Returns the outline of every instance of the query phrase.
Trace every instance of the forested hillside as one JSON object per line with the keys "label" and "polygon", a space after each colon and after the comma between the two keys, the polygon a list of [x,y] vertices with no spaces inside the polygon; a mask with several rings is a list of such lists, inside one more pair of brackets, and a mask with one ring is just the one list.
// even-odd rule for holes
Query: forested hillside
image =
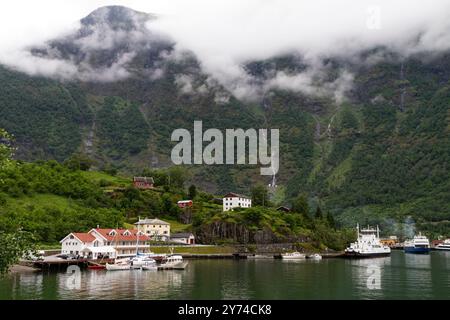
{"label": "forested hillside", "polygon": [[[16,159],[31,161],[53,159],[62,162],[79,153],[91,159],[95,169],[118,171],[125,174],[134,174],[146,169],[171,167],[170,152],[174,145],[170,140],[172,130],[180,128],[192,129],[194,120],[203,120],[204,128],[279,128],[281,143],[281,168],[277,177],[278,187],[273,193],[273,200],[280,204],[290,205],[298,194],[306,194],[312,209],[319,206],[333,213],[344,225],[353,225],[357,222],[381,223],[385,228],[402,229],[403,225],[392,222],[402,222],[411,217],[421,229],[444,233],[450,230],[450,111],[449,54],[442,54],[426,59],[419,55],[407,58],[393,56],[369,65],[338,59],[329,61],[327,78],[334,79],[343,66],[355,74],[352,89],[341,102],[328,96],[308,95],[287,90],[275,89],[265,93],[263,99],[252,101],[240,100],[203,73],[195,56],[190,55],[178,60],[163,60],[163,56],[171,53],[173,49],[171,42],[161,42],[156,45],[139,47],[138,53],[131,63],[130,77],[111,82],[49,79],[29,76],[5,67],[0,67],[0,126],[15,135],[17,147]],[[269,184],[272,178],[259,176],[259,168],[252,166],[198,166],[185,168],[190,172],[189,183],[194,183],[206,191],[218,194],[230,191],[249,193],[255,183]],[[303,69],[300,58],[287,55],[264,61],[249,62],[245,69],[256,79],[262,79],[273,70],[293,73]],[[98,66],[107,65],[127,49],[122,46],[110,49],[105,62],[99,52],[90,56]],[[75,60],[83,58],[79,50],[70,50],[70,41],[55,41],[52,48]],[[156,77],[151,73],[157,67],[165,72]],[[9,193],[15,194],[16,183],[11,182]]]}

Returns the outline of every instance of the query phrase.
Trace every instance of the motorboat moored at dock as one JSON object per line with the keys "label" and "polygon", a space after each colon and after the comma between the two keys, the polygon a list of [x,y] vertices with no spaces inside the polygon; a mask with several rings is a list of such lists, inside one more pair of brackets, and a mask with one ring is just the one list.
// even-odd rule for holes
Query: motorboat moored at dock
{"label": "motorboat moored at dock", "polygon": [[450,239],[446,239],[444,242],[439,244],[434,247],[434,250],[445,251],[450,251]]}

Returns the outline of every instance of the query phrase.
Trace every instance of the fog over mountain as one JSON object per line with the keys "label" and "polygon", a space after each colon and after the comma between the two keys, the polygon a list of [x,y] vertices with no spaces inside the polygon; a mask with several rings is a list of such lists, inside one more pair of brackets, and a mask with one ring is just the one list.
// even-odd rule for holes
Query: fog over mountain
{"label": "fog over mountain", "polygon": [[[164,61],[184,59],[187,53],[194,54],[205,74],[210,78],[209,82],[218,82],[237,98],[251,100],[260,99],[272,89],[286,89],[313,95],[330,95],[340,103],[352,86],[354,66],[373,63],[393,57],[400,59],[414,54],[427,53],[438,54],[449,49],[450,3],[442,0],[434,1],[432,6],[420,1],[301,1],[213,1],[193,1],[188,4],[181,1],[169,1],[164,4],[160,1],[115,1],[143,11],[139,12],[119,6],[99,8],[76,24],[69,19],[60,33],[53,29],[46,41],[40,37],[29,38],[22,32],[23,37],[15,40],[8,30],[26,30],[24,25],[33,25],[37,19],[40,24],[52,25],[55,15],[69,15],[51,1],[43,1],[42,7],[48,7],[48,16],[23,16],[29,21],[21,21],[20,11],[14,6],[10,11],[4,3],[3,16],[8,10],[15,19],[5,19],[3,23],[10,23],[9,28],[3,28],[0,44],[0,62],[32,75],[41,75],[62,79],[107,82],[122,80],[133,75],[131,64],[136,57],[146,51],[158,62],[144,75],[155,79],[164,72]],[[297,57],[303,68],[299,70],[273,70],[262,77],[256,77],[248,72],[247,64],[285,55]],[[189,95],[194,89],[189,75],[179,74],[177,83],[182,91]],[[329,79],[330,60],[344,61],[333,78]],[[106,4],[110,1],[94,1],[89,6]],[[143,12],[156,12],[152,9],[166,11],[158,15]],[[77,8],[88,8],[87,4],[81,1]],[[199,85],[197,89],[203,90],[205,86]]]}

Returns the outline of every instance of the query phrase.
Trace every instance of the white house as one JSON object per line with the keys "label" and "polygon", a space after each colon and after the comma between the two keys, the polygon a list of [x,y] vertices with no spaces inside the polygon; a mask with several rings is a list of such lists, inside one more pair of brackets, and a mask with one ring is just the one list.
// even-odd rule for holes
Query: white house
{"label": "white house", "polygon": [[120,258],[131,257],[137,254],[135,252],[146,253],[150,252],[150,238],[138,230],[112,229],[93,229],[87,233],[72,233],[67,236],[61,241],[62,247],[61,254],[71,254],[85,257],[89,259],[99,259],[103,257],[116,258]]}
{"label": "white house", "polygon": [[83,251],[86,247],[94,247],[94,242],[98,239],[89,233],[71,233],[62,240],[61,239],[62,248],[61,253],[64,254],[82,255]]}
{"label": "white house", "polygon": [[173,234],[171,238],[171,241],[177,243],[188,245],[195,245],[195,236],[191,233],[179,233],[177,234]]}
{"label": "white house", "polygon": [[233,193],[228,193],[230,194],[225,195],[223,199],[223,211],[229,211],[234,209],[235,208],[251,208],[252,206],[252,199],[246,196]]}
{"label": "white house", "polygon": [[170,223],[157,219],[140,219],[135,225],[139,231],[140,231],[144,234],[149,237],[153,240],[160,241],[169,241],[171,234],[171,228]]}

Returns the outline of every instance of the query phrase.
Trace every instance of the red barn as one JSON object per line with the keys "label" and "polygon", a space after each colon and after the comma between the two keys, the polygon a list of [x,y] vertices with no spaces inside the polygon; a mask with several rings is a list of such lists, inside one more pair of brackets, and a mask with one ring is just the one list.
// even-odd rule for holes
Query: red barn
{"label": "red barn", "polygon": [[153,178],[145,177],[134,177],[133,182],[134,187],[145,190],[152,189],[154,188],[154,180]]}

